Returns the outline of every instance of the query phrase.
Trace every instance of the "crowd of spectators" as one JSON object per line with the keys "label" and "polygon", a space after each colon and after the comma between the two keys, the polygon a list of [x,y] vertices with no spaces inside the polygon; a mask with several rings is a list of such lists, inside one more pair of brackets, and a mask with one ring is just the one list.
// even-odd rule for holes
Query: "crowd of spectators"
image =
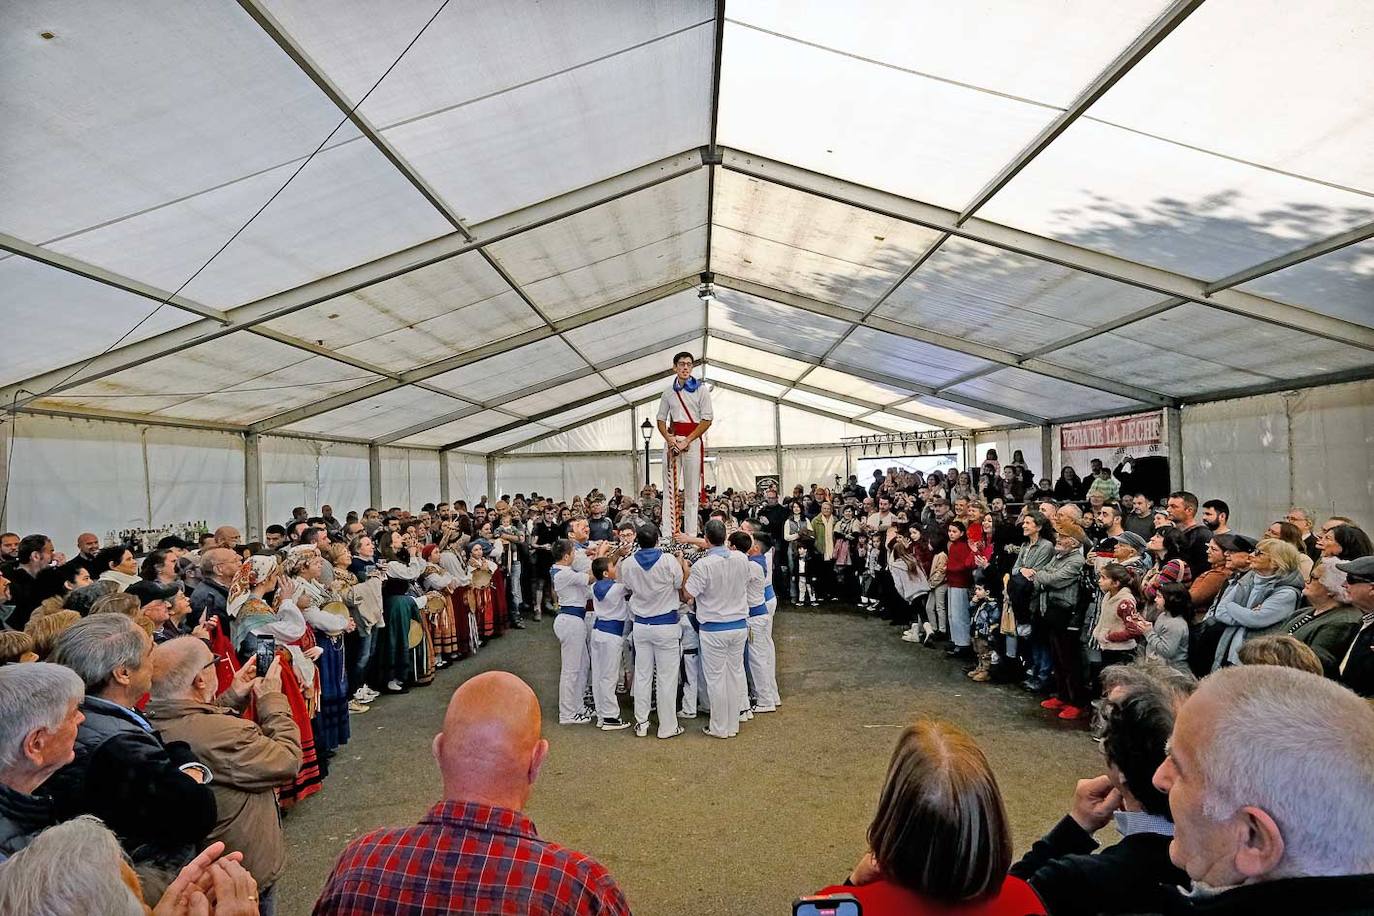
{"label": "crowd of spectators", "polygon": [[[866,914],[981,902],[983,912],[1276,912],[1273,900],[1298,901],[1317,880],[1335,912],[1373,890],[1374,827],[1350,814],[1374,804],[1374,710],[1354,695],[1374,696],[1374,547],[1353,520],[1292,510],[1255,539],[1230,529],[1227,503],[1177,490],[1158,506],[1116,468],[1035,481],[1017,455],[1003,467],[992,452],[981,466],[959,473],[876,472],[872,483],[711,495],[701,514],[772,534],[774,586],[792,605],[845,604],[904,628],[902,638],[963,661],[971,680],[1021,683],[1057,718],[1087,722],[1104,750],[1104,775],[1080,782],[1067,817],[1016,863],[995,775],[973,739],[949,723],[916,723],[900,738],[868,837],[871,851],[842,889],[864,899]],[[45,535],[0,535],[0,853],[0,912],[78,912],[90,900],[104,912],[272,913],[286,861],[281,815],[320,789],[355,717],[380,697],[426,686],[438,671],[555,608],[548,577],[555,541],[614,540],[662,517],[662,494],[651,487],[558,500],[536,494],[345,513],[300,509],[249,544],[228,525],[192,545],[170,537],[145,556],[83,533],[70,560]],[[541,840],[520,814],[547,751],[530,688],[509,677],[471,680],[454,696],[436,752],[446,797],[415,829],[371,834],[349,847],[320,899],[317,913],[379,913],[419,892],[405,883],[439,832],[457,831],[510,866],[495,874],[456,861],[434,896],[490,893],[493,880],[531,912],[629,912],[622,893],[598,862]],[[1306,779],[1303,797],[1339,799],[1343,811],[1297,811],[1265,777]],[[382,855],[395,865],[395,886],[379,889],[368,864]],[[1123,840],[1100,852],[1093,835],[1114,819]],[[1282,737],[1308,703],[1301,746]],[[1273,885],[1268,896],[1224,888],[1262,881]],[[1252,724],[1273,741],[1241,741]],[[1334,762],[1314,769],[1298,748]],[[531,885],[525,862],[552,879]],[[455,764],[481,758],[488,773]]]}

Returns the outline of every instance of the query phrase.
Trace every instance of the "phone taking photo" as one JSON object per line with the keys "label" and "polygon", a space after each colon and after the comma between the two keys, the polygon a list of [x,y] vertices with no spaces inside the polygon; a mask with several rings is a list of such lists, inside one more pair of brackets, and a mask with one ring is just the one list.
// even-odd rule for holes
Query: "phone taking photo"
{"label": "phone taking photo", "polygon": [[265,676],[276,655],[276,649],[275,640],[271,637],[260,637],[255,652],[256,672],[259,677]]}
{"label": "phone taking photo", "polygon": [[852,894],[802,897],[794,902],[793,916],[862,916],[861,904]]}

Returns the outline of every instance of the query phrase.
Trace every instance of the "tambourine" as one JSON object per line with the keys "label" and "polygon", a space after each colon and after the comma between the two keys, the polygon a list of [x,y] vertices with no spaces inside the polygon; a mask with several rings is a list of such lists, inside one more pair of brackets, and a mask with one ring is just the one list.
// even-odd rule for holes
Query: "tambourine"
{"label": "tambourine", "polygon": [[435,592],[430,592],[425,596],[426,612],[432,615],[436,615],[444,613],[448,606],[448,601],[442,594]]}
{"label": "tambourine", "polygon": [[483,565],[472,571],[471,578],[471,586],[477,588],[483,588],[491,585],[493,574],[491,570]]}
{"label": "tambourine", "polygon": [[327,602],[321,606],[320,610],[346,618],[351,615],[347,606],[343,601],[337,600]]}
{"label": "tambourine", "polygon": [[408,635],[408,648],[413,649],[419,647],[424,641],[424,632],[422,626],[418,621],[411,620]]}

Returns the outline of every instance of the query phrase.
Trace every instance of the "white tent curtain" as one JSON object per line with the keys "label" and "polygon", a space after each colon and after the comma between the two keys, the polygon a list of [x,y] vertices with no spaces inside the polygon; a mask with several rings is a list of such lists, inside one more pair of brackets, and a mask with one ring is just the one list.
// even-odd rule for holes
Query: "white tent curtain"
{"label": "white tent curtain", "polygon": [[394,506],[416,510],[425,503],[438,502],[440,498],[438,453],[433,451],[399,448],[381,448],[381,494],[384,507],[389,508]]}
{"label": "white tent curtain", "polygon": [[450,452],[447,459],[449,482],[450,501],[464,500],[471,506],[484,495],[489,495],[485,457],[454,452]]}
{"label": "white tent curtain", "polygon": [[755,489],[757,476],[777,474],[776,452],[769,450],[756,452],[734,452],[717,455],[708,470],[708,482],[713,482],[719,493],[730,487],[737,491],[751,491]]}
{"label": "white tent curtain", "polygon": [[842,482],[847,475],[845,450],[839,446],[817,449],[786,449],[783,454],[783,466],[782,483],[784,490],[788,492],[797,484],[807,488],[812,482],[833,490],[837,476]]}
{"label": "white tent curtain", "polygon": [[318,469],[318,498],[321,505],[330,505],[337,513],[345,513],[351,509],[361,510],[369,505],[370,499],[369,464],[367,446],[348,443],[322,443],[319,450]]}
{"label": "white tent curtain", "polygon": [[228,433],[150,427],[144,431],[152,524],[205,520],[209,525],[230,524],[242,530],[245,516],[245,471],[243,439]]}

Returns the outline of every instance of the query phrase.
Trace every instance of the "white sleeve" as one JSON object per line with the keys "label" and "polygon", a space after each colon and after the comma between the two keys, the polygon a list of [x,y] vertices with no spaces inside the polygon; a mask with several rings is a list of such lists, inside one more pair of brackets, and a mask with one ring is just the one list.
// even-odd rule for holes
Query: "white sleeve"
{"label": "white sleeve", "polygon": [[658,420],[669,423],[671,422],[671,412],[670,408],[671,404],[670,399],[671,389],[664,391],[661,397],[658,411],[656,417]]}
{"label": "white sleeve", "polygon": [[710,391],[705,382],[702,382],[698,390],[698,414],[696,418],[698,422],[706,420],[713,420],[713,410]]}

